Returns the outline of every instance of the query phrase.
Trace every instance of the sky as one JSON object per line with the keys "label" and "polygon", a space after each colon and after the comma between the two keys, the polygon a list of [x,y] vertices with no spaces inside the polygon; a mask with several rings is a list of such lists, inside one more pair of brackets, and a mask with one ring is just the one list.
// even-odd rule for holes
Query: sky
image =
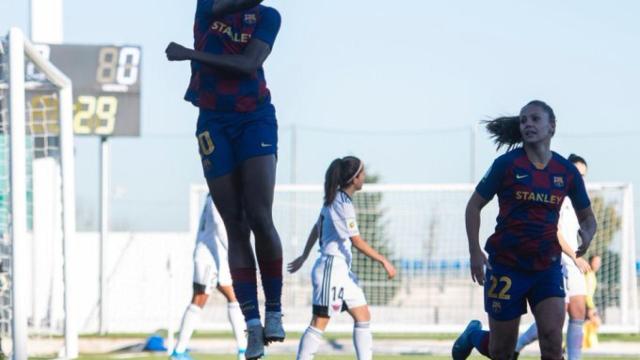
{"label": "sky", "polygon": [[[640,128],[639,100],[640,68],[640,22],[640,2],[629,0],[608,3],[592,0],[462,1],[300,0],[266,0],[264,4],[277,8],[283,16],[282,29],[265,67],[280,126],[278,183],[321,183],[325,169],[333,158],[353,153],[364,160],[370,172],[378,174],[384,183],[456,183],[477,181],[498,154],[478,122],[493,116],[517,113],[530,99],[543,99],[555,109],[559,130],[551,145],[560,154],[577,153],[589,160],[589,181],[631,182],[636,188],[635,205],[640,210],[640,170],[637,163]],[[203,183],[194,135],[197,109],[181,100],[189,78],[189,63],[169,63],[162,52],[171,40],[190,46],[195,0],[111,1],[64,0],[64,42],[83,44],[136,44],[142,46],[142,135],[137,138],[111,138],[111,226],[113,230],[184,231],[188,226],[188,197],[190,184]],[[81,230],[96,228],[98,222],[99,142],[96,138],[76,138],[78,226]],[[0,2],[0,35],[14,25],[28,30],[28,1],[4,0]],[[636,224],[640,223],[640,211],[636,210]],[[296,148],[291,150],[294,132]]]}

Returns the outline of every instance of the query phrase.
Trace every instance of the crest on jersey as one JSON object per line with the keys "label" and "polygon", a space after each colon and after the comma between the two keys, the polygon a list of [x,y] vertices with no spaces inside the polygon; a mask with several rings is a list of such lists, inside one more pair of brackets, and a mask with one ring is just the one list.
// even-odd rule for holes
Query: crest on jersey
{"label": "crest on jersey", "polygon": [[555,187],[562,188],[564,187],[564,180],[562,176],[554,176],[553,182]]}
{"label": "crest on jersey", "polygon": [[356,225],[355,221],[350,221],[348,225],[350,229],[354,229]]}
{"label": "crest on jersey", "polygon": [[498,301],[493,301],[492,306],[492,311],[495,313],[500,313],[502,309],[501,308],[501,303]]}
{"label": "crest on jersey", "polygon": [[244,23],[248,25],[252,25],[257,23],[257,17],[255,13],[250,13],[252,14],[245,14],[244,17]]}

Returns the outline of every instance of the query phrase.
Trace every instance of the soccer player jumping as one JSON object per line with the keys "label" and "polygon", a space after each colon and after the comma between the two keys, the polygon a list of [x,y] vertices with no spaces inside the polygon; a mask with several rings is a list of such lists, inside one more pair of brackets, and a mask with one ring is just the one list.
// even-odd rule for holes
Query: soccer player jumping
{"label": "soccer player jumping", "polygon": [[[274,107],[266,83],[263,64],[269,55],[280,28],[281,18],[275,9],[260,5],[263,0],[198,0],[195,16],[193,50],[172,42],[166,49],[167,58],[172,61],[191,60],[191,80],[184,98],[199,108],[196,137],[198,141],[204,174],[215,204],[224,222],[229,238],[229,262],[234,291],[239,302],[247,325],[248,339],[246,359],[258,359],[264,355],[264,343],[284,340],[285,336],[281,318],[282,266],[282,246],[272,219],[272,207],[275,182],[277,143],[277,124]],[[265,298],[265,318],[264,329],[261,324],[257,292],[256,266],[250,238],[250,231],[254,232],[256,252]]]}
{"label": "soccer player jumping", "polygon": [[[556,128],[556,118],[552,108],[542,101],[532,101],[523,107],[518,117],[502,117],[488,122],[487,127],[499,146],[507,145],[510,151],[497,158],[472,195],[466,207],[466,224],[469,247],[472,279],[484,286],[485,310],[488,314],[490,331],[483,331],[479,320],[473,320],[455,342],[452,351],[453,360],[466,359],[474,347],[484,355],[495,360],[509,360],[513,354],[517,340],[520,317],[527,312],[527,301],[532,309],[537,324],[542,359],[556,360],[562,358],[562,326],[565,314],[564,298],[565,294],[561,264],[561,248],[557,237],[559,212],[565,196],[571,198],[580,226],[578,233],[581,243],[575,255],[580,256],[585,253],[596,231],[596,222],[582,177],[574,165],[550,149],[550,144]],[[500,209],[494,234],[488,239],[485,248],[489,256],[488,260],[479,245],[480,211],[497,193]]]}

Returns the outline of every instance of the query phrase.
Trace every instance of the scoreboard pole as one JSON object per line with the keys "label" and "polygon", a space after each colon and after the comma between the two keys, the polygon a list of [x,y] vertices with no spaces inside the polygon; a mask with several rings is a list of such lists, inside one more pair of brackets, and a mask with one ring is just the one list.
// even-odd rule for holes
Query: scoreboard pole
{"label": "scoreboard pole", "polygon": [[99,313],[99,332],[102,336],[107,333],[106,319],[107,305],[107,295],[106,256],[106,240],[108,236],[109,224],[109,184],[110,174],[109,170],[110,152],[110,145],[107,136],[100,137],[100,190],[101,194],[100,199],[100,248],[99,271],[100,276]]}

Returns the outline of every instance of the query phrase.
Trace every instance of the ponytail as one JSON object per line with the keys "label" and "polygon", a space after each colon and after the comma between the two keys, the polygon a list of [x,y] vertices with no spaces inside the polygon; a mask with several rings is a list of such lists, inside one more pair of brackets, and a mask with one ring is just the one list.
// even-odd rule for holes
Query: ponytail
{"label": "ponytail", "polygon": [[496,145],[498,150],[503,146],[507,146],[508,151],[512,149],[522,142],[522,136],[520,130],[520,118],[517,116],[506,116],[484,122],[487,130]]}
{"label": "ponytail", "polygon": [[338,190],[349,185],[362,169],[362,161],[356,157],[352,156],[348,156],[343,158],[338,158],[332,161],[325,174],[324,191],[324,205],[327,206],[331,204],[336,198]]}

